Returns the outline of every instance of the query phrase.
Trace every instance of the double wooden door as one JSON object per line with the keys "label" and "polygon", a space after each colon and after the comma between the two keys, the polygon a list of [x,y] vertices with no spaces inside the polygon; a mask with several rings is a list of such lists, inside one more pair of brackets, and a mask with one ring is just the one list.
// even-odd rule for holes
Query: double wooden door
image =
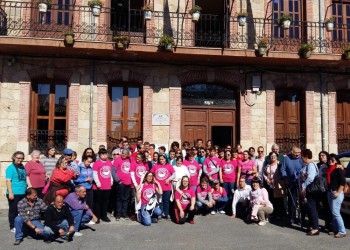
{"label": "double wooden door", "polygon": [[350,91],[338,91],[337,94],[337,135],[338,153],[341,153],[350,151]]}

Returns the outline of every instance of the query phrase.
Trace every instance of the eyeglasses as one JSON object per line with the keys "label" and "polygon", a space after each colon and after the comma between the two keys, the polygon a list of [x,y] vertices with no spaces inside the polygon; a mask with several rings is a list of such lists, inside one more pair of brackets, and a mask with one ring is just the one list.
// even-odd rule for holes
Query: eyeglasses
{"label": "eyeglasses", "polygon": [[119,154],[113,154],[113,156],[117,155],[121,155]]}
{"label": "eyeglasses", "polygon": [[19,160],[24,160],[24,158],[18,157],[14,157]]}
{"label": "eyeglasses", "polygon": [[263,153],[265,151],[258,151],[258,153]]}

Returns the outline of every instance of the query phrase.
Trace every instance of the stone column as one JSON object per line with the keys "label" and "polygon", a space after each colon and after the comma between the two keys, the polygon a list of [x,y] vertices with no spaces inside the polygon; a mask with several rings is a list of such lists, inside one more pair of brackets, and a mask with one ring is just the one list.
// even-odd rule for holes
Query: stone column
{"label": "stone column", "polygon": [[143,125],[142,123],[143,131],[143,141],[147,141],[151,143],[153,141],[152,134],[152,113],[153,91],[151,87],[149,86],[143,86],[143,115],[142,119]]}
{"label": "stone column", "polygon": [[181,140],[181,88],[179,87],[169,87],[169,101],[170,121],[169,144],[171,144],[172,141],[176,141],[180,142]]}
{"label": "stone column", "polygon": [[20,98],[19,105],[19,116],[18,133],[18,137],[17,150],[23,151],[26,154],[28,154],[29,148],[29,144],[28,140],[29,136],[29,130],[30,108],[30,95],[31,97],[30,88],[30,82],[19,81],[19,87],[20,85],[19,94]]}
{"label": "stone column", "polygon": [[[310,149],[311,151],[315,152],[314,148],[315,146],[315,129],[316,131],[315,124],[314,105],[314,92],[312,91],[306,91],[305,94],[305,106],[306,112],[305,110],[306,116],[306,147]],[[300,107],[300,111],[302,108],[304,107]]]}
{"label": "stone column", "polygon": [[[251,107],[247,105],[246,101],[244,96],[240,95],[240,122],[239,126],[240,130],[240,141],[237,143],[240,143],[244,149],[250,147],[252,143],[251,136],[251,131],[252,127],[251,122],[251,116],[252,114]],[[249,100],[253,98],[252,93],[248,89],[247,92],[246,100]]]}
{"label": "stone column", "polygon": [[72,83],[69,87],[69,94],[68,99],[69,97],[68,115],[67,124],[68,122],[67,141],[67,147],[71,148],[76,150],[78,146],[78,124],[79,118],[78,120],[79,110],[79,92],[80,84],[78,83]]}
{"label": "stone column", "polygon": [[267,143],[266,147],[266,152],[270,152],[271,145],[275,143],[275,90],[266,90],[266,133],[267,139],[266,143]]}
{"label": "stone column", "polygon": [[97,135],[96,142],[97,146],[102,144],[107,146],[107,122],[111,122],[107,120],[107,109],[108,111],[107,104],[108,88],[108,84],[97,84],[97,128],[93,128],[97,130]]}

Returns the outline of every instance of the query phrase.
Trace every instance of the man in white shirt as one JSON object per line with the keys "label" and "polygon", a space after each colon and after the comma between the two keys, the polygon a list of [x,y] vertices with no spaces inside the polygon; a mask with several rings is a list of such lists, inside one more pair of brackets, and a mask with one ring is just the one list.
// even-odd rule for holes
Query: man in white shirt
{"label": "man in white shirt", "polygon": [[[245,177],[241,177],[239,180],[238,188],[236,189],[234,193],[234,197],[232,203],[232,214],[231,218],[236,218],[236,216],[237,212],[242,213],[242,216],[239,217],[245,218],[246,217],[246,213],[249,207],[249,200],[251,188],[251,186],[247,185],[246,182]],[[239,205],[240,202],[241,206],[237,206]],[[236,211],[238,210],[242,210],[240,211]]]}

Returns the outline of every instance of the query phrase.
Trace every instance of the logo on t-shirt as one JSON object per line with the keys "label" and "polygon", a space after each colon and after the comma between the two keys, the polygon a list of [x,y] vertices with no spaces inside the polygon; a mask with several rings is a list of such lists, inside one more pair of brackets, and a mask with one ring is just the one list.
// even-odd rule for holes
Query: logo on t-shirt
{"label": "logo on t-shirt", "polygon": [[180,203],[183,204],[189,204],[191,199],[191,194],[190,193],[186,193],[184,194],[188,197],[186,198],[185,199],[182,195],[181,198]]}
{"label": "logo on t-shirt", "polygon": [[223,170],[225,174],[229,174],[233,172],[232,165],[230,164],[224,164],[223,166]]}
{"label": "logo on t-shirt", "polygon": [[167,178],[168,174],[168,170],[165,168],[160,168],[156,170],[156,177],[160,180],[165,180]]}
{"label": "logo on t-shirt", "polygon": [[101,177],[106,178],[110,178],[111,176],[111,171],[109,166],[103,166],[102,168],[101,166],[100,173]]}
{"label": "logo on t-shirt", "polygon": [[193,176],[197,175],[197,167],[194,165],[188,165],[188,169],[191,176]]}
{"label": "logo on t-shirt", "polygon": [[136,171],[136,175],[140,178],[145,175],[146,171],[146,167],[142,165],[138,166],[137,165]]}
{"label": "logo on t-shirt", "polygon": [[130,170],[130,163],[128,162],[123,162],[121,166],[121,171],[126,174],[129,174]]}
{"label": "logo on t-shirt", "polygon": [[147,188],[147,189],[143,191],[143,198],[148,201],[152,197],[155,192],[153,188]]}
{"label": "logo on t-shirt", "polygon": [[200,191],[200,196],[204,199],[207,197],[208,193],[207,191],[202,191],[201,193]]}
{"label": "logo on t-shirt", "polygon": [[215,189],[212,194],[213,198],[215,199],[219,199],[221,197],[220,190],[215,191]]}

